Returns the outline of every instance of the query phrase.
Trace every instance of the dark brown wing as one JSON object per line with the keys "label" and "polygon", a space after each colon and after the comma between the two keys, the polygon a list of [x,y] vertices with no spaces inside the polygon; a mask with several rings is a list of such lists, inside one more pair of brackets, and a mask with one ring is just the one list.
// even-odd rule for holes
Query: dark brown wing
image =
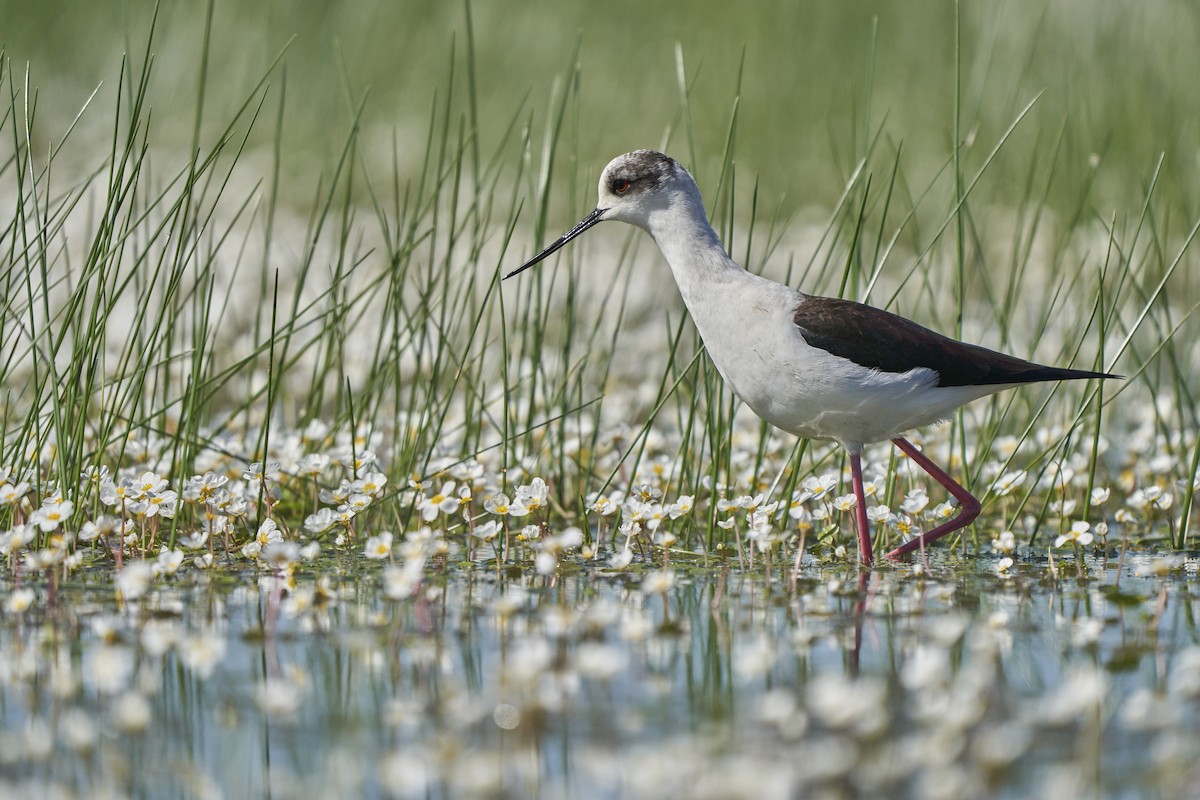
{"label": "dark brown wing", "polygon": [[853,301],[825,297],[803,296],[794,313],[794,320],[807,344],[872,369],[892,373],[903,373],[915,368],[929,368],[938,374],[938,386],[992,385],[1057,380],[1119,377],[1105,373],[1042,366],[1019,358],[955,340],[937,333],[903,317]]}

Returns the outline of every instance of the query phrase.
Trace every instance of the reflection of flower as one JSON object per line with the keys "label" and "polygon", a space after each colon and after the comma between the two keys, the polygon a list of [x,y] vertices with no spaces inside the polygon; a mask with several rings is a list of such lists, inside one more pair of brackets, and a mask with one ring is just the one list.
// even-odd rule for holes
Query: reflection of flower
{"label": "reflection of flower", "polygon": [[641,591],[645,594],[660,594],[670,589],[675,584],[675,573],[670,570],[661,570],[648,573],[643,579],[641,586]]}

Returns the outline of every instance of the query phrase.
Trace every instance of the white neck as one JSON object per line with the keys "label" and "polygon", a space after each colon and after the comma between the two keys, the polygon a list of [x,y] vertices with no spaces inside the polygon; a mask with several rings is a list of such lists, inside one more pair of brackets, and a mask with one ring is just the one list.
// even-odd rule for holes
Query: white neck
{"label": "white neck", "polygon": [[708,223],[698,194],[694,197],[678,198],[667,207],[648,215],[645,228],[652,237],[670,266],[686,305],[695,317],[698,310],[718,298],[722,286],[743,279],[748,274],[728,256],[716,233]]}

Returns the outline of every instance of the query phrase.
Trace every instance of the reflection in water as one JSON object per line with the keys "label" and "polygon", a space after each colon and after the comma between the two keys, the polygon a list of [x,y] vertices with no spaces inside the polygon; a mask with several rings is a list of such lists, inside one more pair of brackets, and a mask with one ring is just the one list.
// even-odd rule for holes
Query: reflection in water
{"label": "reflection in water", "polygon": [[829,796],[1074,796],[1136,792],[1172,796],[1191,785],[1200,681],[1194,574],[1146,575],[1146,559],[1130,559],[1117,592],[1106,564],[1089,564],[1091,581],[1054,582],[1044,565],[1024,564],[999,575],[987,561],[856,572],[852,566],[806,563],[797,574],[769,583],[759,574],[676,562],[670,585],[568,562],[556,579],[466,567],[435,572],[410,600],[389,600],[374,562],[320,576],[245,575],[238,582],[192,573],[119,608],[102,581],[61,585],[56,606],[6,612],[0,632],[0,795],[234,796],[791,797],[819,790]]}

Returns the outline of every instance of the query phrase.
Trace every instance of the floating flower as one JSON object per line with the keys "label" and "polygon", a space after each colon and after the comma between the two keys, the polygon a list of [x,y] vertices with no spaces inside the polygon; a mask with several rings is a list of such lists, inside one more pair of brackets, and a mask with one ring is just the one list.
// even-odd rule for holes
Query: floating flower
{"label": "floating flower", "polygon": [[998,534],[997,538],[992,540],[991,546],[994,551],[1001,553],[1010,553],[1014,552],[1017,546],[1015,534],[1009,529]]}
{"label": "floating flower", "polygon": [[634,554],[630,548],[627,547],[615,554],[609,560],[608,565],[611,569],[618,570],[622,570],[629,566],[632,561]]}

